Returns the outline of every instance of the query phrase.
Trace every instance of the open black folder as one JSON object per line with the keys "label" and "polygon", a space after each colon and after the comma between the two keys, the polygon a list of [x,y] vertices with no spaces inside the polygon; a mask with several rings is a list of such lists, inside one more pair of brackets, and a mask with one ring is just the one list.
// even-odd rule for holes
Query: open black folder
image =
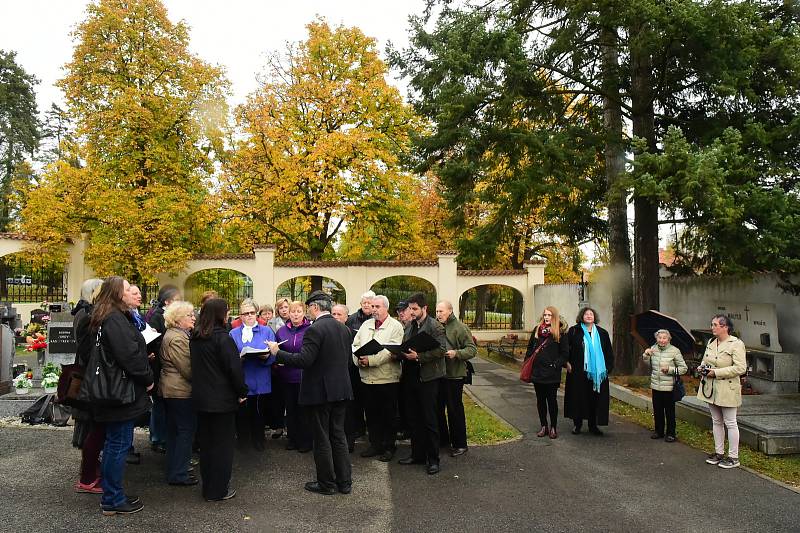
{"label": "open black folder", "polygon": [[389,350],[392,354],[397,355],[413,350],[419,353],[433,350],[441,347],[438,341],[426,332],[421,332],[399,345],[393,344],[382,345],[374,339],[358,349],[354,354],[357,357],[367,356],[376,354],[384,349]]}

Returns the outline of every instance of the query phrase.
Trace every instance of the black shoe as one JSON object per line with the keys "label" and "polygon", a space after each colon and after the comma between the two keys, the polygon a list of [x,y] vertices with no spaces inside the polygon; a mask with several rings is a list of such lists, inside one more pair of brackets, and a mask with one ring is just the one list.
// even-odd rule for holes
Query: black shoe
{"label": "black shoe", "polygon": [[126,464],[137,465],[141,464],[141,456],[139,452],[132,452],[127,454],[126,459]]}
{"label": "black shoe", "polygon": [[222,501],[232,499],[236,494],[236,490],[234,489],[229,489],[227,493],[223,497],[217,498],[207,498],[206,501]]}
{"label": "black shoe", "polygon": [[382,454],[383,452],[374,448],[371,446],[364,451],[359,454],[363,458],[368,458],[378,456]]}
{"label": "black shoe", "polygon": [[128,496],[127,499],[127,503],[131,505],[135,505],[140,503],[140,498],[137,496]]}
{"label": "black shoe", "polygon": [[599,428],[595,426],[596,427],[590,427],[589,429],[589,433],[596,436],[602,436],[605,434]]}
{"label": "black shoe", "polygon": [[462,448],[454,448],[450,454],[451,457],[457,457],[465,454],[469,450],[466,447]]}
{"label": "black shoe", "polygon": [[290,442],[290,443],[286,445],[285,449],[289,451],[297,450],[297,446],[294,444]]}
{"label": "black shoe", "polygon": [[662,434],[654,433],[649,437],[654,440],[660,439],[665,437]]}
{"label": "black shoe", "polygon": [[282,429],[273,431],[271,437],[273,439],[280,439],[283,435],[283,430]]}
{"label": "black shoe", "polygon": [[581,427],[577,426],[575,426],[571,431],[572,434],[577,435],[581,433]]}
{"label": "black shoe", "polygon": [[167,484],[174,486],[190,486],[197,485],[199,481],[197,477],[193,476],[188,476],[185,480],[174,482],[170,482]]}
{"label": "black shoe", "polygon": [[403,458],[398,461],[398,464],[403,465],[425,464],[424,460],[415,459],[413,456],[408,456],[410,457]]}
{"label": "black shoe", "polygon": [[675,442],[677,440],[675,436],[669,435],[667,435],[664,440],[669,443]]}
{"label": "black shoe", "polygon": [[393,459],[395,451],[393,450],[387,450],[382,453],[378,459],[379,461],[384,462],[389,462]]}
{"label": "black shoe", "polygon": [[428,475],[434,475],[439,473],[440,471],[440,467],[439,463],[430,463],[432,464],[428,464],[427,469],[426,471]]}
{"label": "black shoe", "polygon": [[144,506],[140,501],[134,504],[127,502],[119,506],[114,507],[106,506],[101,506],[102,514],[106,516],[112,516],[118,514],[132,514],[141,511]]}
{"label": "black shoe", "polygon": [[333,495],[337,491],[331,488],[327,488],[318,483],[317,481],[305,483],[304,487],[307,491],[319,494],[326,495]]}
{"label": "black shoe", "polygon": [[339,484],[337,485],[338,491],[339,493],[344,494],[350,494],[352,490],[352,485],[349,483],[345,484]]}
{"label": "black shoe", "polygon": [[166,450],[167,451],[165,446],[161,444],[152,444],[151,446],[151,450],[157,453],[166,454]]}
{"label": "black shoe", "polygon": [[302,447],[297,449],[297,452],[303,454],[312,451],[312,447]]}

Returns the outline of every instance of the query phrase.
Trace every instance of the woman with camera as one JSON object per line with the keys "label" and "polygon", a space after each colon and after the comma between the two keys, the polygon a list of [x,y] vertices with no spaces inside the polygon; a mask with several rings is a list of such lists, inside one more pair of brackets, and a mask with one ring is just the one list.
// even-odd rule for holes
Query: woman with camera
{"label": "woman with camera", "polygon": [[[670,344],[671,336],[669,330],[661,329],[655,332],[656,344],[644,351],[643,359],[649,360],[651,367],[651,384],[655,431],[651,438],[656,439],[664,438],[665,442],[675,442],[676,434],[675,400],[673,396],[674,378],[687,372],[687,366],[679,349]],[[665,417],[666,419],[666,437],[665,434]]]}
{"label": "woman with camera", "polygon": [[[708,456],[706,463],[727,469],[740,466],[738,458],[739,432],[736,418],[738,406],[742,404],[740,376],[746,372],[746,360],[744,343],[733,335],[733,321],[724,315],[716,315],[712,318],[711,329],[714,338],[708,344],[700,367],[701,381],[697,395],[698,399],[708,403],[712,418],[715,452]],[[724,455],[725,429],[728,433],[728,457]]]}

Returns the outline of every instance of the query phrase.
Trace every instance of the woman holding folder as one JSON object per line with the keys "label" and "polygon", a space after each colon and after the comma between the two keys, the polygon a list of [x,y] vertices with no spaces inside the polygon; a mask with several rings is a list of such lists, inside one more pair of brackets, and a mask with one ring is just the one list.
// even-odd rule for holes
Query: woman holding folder
{"label": "woman holding folder", "polygon": [[263,451],[265,447],[264,431],[269,399],[272,391],[271,378],[271,367],[275,357],[269,357],[267,341],[274,341],[275,337],[271,328],[260,325],[257,321],[258,306],[250,297],[240,303],[240,314],[242,325],[231,330],[230,335],[240,353],[245,381],[248,387],[247,400],[240,406],[236,423],[239,446],[246,449],[249,441],[255,450]]}

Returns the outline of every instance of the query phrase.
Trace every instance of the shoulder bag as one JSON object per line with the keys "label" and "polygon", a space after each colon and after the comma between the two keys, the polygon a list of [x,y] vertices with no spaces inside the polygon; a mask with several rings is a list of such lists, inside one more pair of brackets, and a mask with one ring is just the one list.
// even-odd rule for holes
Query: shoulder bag
{"label": "shoulder bag", "polygon": [[113,359],[108,357],[101,342],[102,326],[98,331],[95,343],[92,347],[81,390],[81,399],[85,399],[93,405],[100,406],[121,406],[133,403],[135,399],[134,384],[127,376],[123,369]]}
{"label": "shoulder bag", "polygon": [[674,402],[680,401],[686,394],[685,386],[679,374],[677,363],[675,365],[675,372],[672,393],[672,397]]}

